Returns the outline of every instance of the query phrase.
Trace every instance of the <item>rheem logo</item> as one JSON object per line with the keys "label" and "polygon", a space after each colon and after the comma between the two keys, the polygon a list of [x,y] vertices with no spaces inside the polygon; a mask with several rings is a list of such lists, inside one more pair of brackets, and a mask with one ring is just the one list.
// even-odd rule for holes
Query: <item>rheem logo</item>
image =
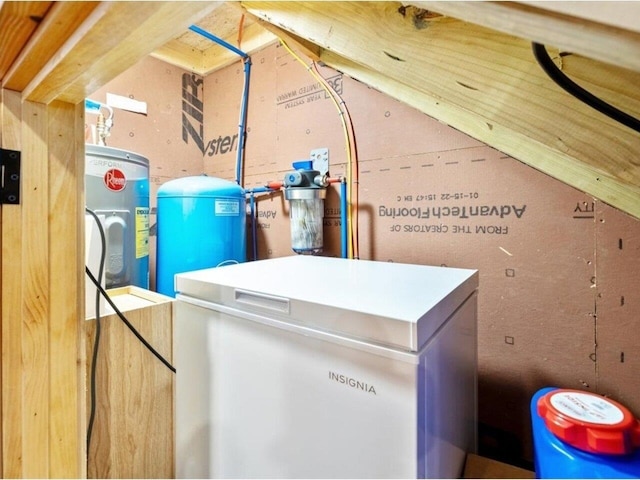
{"label": "rheem logo", "polygon": [[104,176],[104,182],[106,187],[110,190],[116,192],[121,191],[125,188],[126,184],[126,179],[123,171],[116,168],[112,168],[107,171]]}

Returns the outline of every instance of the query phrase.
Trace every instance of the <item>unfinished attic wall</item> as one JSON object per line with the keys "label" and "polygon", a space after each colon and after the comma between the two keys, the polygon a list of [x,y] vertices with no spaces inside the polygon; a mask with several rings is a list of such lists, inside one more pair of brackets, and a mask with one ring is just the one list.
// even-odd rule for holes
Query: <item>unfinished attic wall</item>
{"label": "unfinished attic wall", "polygon": [[[193,93],[201,91],[202,78],[184,70],[148,56],[88,97],[104,103],[108,93],[147,103],[147,115],[115,108],[114,125],[106,142],[108,146],[135,152],[147,158],[150,164],[150,226],[150,287],[155,288],[155,274],[156,238],[155,234],[157,195],[158,187],[170,179],[203,173],[202,154],[202,98],[197,98]],[[86,114],[86,124],[95,124],[96,115]],[[89,132],[86,139],[91,142]]]}
{"label": "unfinished attic wall", "polygon": [[[640,385],[636,376],[640,368],[640,280],[640,222],[617,210],[405,105],[329,68],[320,69],[343,97],[353,119],[359,154],[359,234],[361,259],[473,268],[480,271],[479,318],[479,398],[480,444],[482,453],[511,460],[532,460],[529,419],[529,399],[540,387],[553,386],[584,389],[612,396],[640,415]],[[253,55],[248,117],[244,186],[250,187],[281,179],[293,161],[307,158],[313,148],[328,147],[332,176],[343,175],[346,159],[343,131],[335,107],[312,77],[280,45],[272,45]],[[207,175],[234,180],[236,151],[231,145],[237,129],[243,79],[241,62],[205,77],[203,86],[205,147],[204,166]],[[287,207],[281,192],[257,197],[258,259],[291,255]],[[325,255],[339,256],[339,200],[337,188],[332,187],[325,205]]]}

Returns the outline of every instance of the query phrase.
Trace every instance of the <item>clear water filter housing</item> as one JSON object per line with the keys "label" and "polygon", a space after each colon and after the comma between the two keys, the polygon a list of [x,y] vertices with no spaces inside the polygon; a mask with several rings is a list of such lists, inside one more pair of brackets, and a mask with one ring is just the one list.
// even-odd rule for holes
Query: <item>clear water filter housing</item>
{"label": "clear water filter housing", "polygon": [[284,179],[285,191],[285,197],[290,203],[290,221],[292,250],[299,254],[317,254],[323,251],[323,228],[324,200],[326,196],[327,177],[313,168],[311,161],[302,161],[293,163],[295,170],[286,174]]}

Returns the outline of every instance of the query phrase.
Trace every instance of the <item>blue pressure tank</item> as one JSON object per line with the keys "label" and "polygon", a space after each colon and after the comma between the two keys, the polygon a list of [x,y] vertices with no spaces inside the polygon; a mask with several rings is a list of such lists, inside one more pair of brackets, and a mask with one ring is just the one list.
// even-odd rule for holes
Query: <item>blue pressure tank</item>
{"label": "blue pressure tank", "polygon": [[167,182],[160,187],[157,194],[157,233],[156,290],[162,294],[175,297],[174,276],[179,273],[246,261],[246,226],[245,191],[235,183],[217,178],[202,175],[177,179]]}

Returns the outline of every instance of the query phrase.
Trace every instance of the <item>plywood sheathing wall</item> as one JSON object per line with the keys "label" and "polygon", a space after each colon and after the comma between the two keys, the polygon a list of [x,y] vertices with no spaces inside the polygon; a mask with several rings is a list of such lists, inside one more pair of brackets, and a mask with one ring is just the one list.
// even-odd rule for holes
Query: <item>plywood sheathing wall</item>
{"label": "plywood sheathing wall", "polygon": [[[640,366],[639,310],[637,273],[640,266],[640,222],[623,213],[403,104],[329,68],[320,70],[337,87],[352,115],[357,139],[360,165],[360,252],[363,259],[476,268],[480,270],[479,323],[479,403],[481,443],[495,454],[531,459],[528,403],[535,390],[552,385],[596,391],[620,400],[640,415],[640,385],[631,378]],[[313,148],[329,147],[332,176],[344,173],[346,158],[342,129],[335,108],[314,79],[279,46],[273,45],[252,56],[253,63],[247,131],[245,186],[254,186],[281,179],[294,160],[305,159]],[[236,133],[244,70],[239,63],[204,78],[205,139],[211,140]],[[258,197],[259,258],[290,255],[288,208],[280,193]],[[329,192],[325,215],[326,254],[338,256],[339,209],[336,189]],[[204,170],[209,174],[232,180],[236,151],[222,152],[211,148],[204,154]]]}
{"label": "plywood sheathing wall", "polygon": [[[344,98],[353,118],[360,160],[360,238],[362,259],[475,268],[480,270],[479,323],[479,404],[481,443],[486,453],[531,460],[528,402],[535,390],[548,385],[585,389],[613,396],[640,414],[640,387],[634,376],[640,367],[638,323],[640,319],[637,273],[640,267],[640,222],[631,217],[385,95],[331,69],[321,68]],[[243,85],[243,67],[240,61],[199,81],[186,72],[147,58],[101,90],[149,101],[149,116],[116,112],[116,125],[108,144],[135,151],[151,158],[152,206],[158,185],[173,177],[203,173],[234,181],[237,141],[229,148],[238,130],[238,117]],[[314,79],[281,47],[273,44],[252,56],[244,184],[250,187],[281,179],[293,162],[307,157],[313,148],[329,147],[332,176],[343,175],[346,161],[343,132],[336,109]],[[287,205],[280,193],[257,196],[258,257],[265,258],[291,255]],[[325,255],[339,256],[339,195],[333,186],[325,205]],[[197,105],[203,100],[203,135],[190,106]],[[191,85],[190,94],[183,103],[184,85]],[[196,128],[186,130],[185,120]]]}

